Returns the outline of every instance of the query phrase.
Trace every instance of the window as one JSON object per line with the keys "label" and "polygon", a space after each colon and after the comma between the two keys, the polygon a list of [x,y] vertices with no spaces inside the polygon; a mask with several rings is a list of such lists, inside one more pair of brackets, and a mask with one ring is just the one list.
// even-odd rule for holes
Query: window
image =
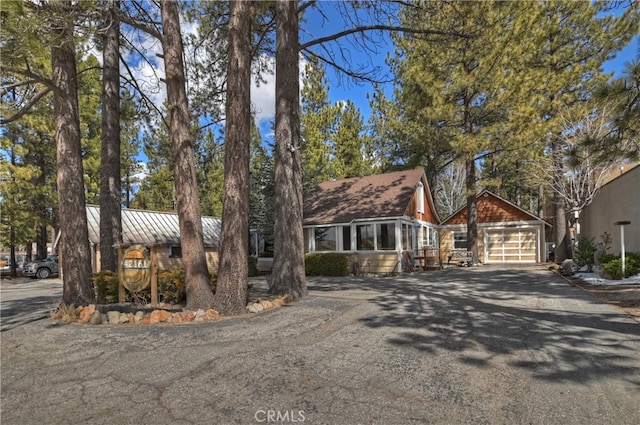
{"label": "window", "polygon": [[402,239],[403,237],[402,243],[403,249],[408,251],[412,251],[414,242],[413,239],[413,226],[410,224],[403,224],[402,227]]}
{"label": "window", "polygon": [[171,246],[169,249],[169,257],[172,258],[181,258],[182,256],[181,246]]}
{"label": "window", "polygon": [[336,251],[336,227],[316,227],[315,230],[315,251]]}
{"label": "window", "polygon": [[466,250],[467,248],[467,236],[466,232],[454,232],[453,235],[453,248],[455,249]]}
{"label": "window", "polygon": [[417,212],[420,213],[424,213],[425,210],[424,201],[425,196],[424,191],[424,187],[423,185],[420,181],[417,185],[416,191],[417,201]]}
{"label": "window", "polygon": [[376,230],[377,250],[395,250],[395,223],[382,223],[376,225]]}
{"label": "window", "polygon": [[351,251],[351,227],[349,226],[342,226],[342,247],[343,251]]}
{"label": "window", "polygon": [[361,251],[368,250],[375,250],[374,231],[374,225],[370,224],[366,225],[360,225],[356,226],[357,250]]}
{"label": "window", "polygon": [[[422,229],[423,231],[423,247],[434,247],[436,246],[437,238],[437,234],[436,229],[429,227],[424,226]],[[466,240],[466,235],[465,238]]]}

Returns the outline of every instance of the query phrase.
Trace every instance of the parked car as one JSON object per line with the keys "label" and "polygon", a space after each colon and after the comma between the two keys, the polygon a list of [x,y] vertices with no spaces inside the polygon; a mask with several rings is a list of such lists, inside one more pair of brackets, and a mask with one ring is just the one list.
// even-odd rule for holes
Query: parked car
{"label": "parked car", "polygon": [[24,265],[24,275],[28,277],[43,279],[59,275],[59,259],[58,255],[48,255],[45,259],[32,262],[28,263]]}
{"label": "parked car", "polygon": [[[11,267],[12,267],[11,263],[7,263],[1,267],[0,268],[0,276],[4,277],[8,277],[11,276]],[[18,276],[22,275],[23,269],[21,265],[17,263],[16,271],[16,275]]]}

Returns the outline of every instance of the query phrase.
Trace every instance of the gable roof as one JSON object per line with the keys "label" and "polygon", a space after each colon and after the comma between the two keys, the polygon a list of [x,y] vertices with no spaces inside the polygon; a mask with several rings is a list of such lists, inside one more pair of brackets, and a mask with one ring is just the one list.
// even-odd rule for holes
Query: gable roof
{"label": "gable roof", "polygon": [[[181,245],[178,214],[170,212],[161,212],[131,209],[121,209],[123,244],[130,245],[134,244],[151,245]],[[221,224],[221,219],[213,217],[203,216],[202,220],[204,243],[205,247],[219,247]],[[89,240],[95,244],[100,244],[100,207],[95,205],[86,205],[87,221],[89,232]]]}
{"label": "gable roof", "polygon": [[418,183],[422,182],[425,188],[425,193],[429,201],[429,207],[435,212],[423,169],[413,169],[382,174],[350,178],[324,182],[317,185],[313,194],[305,199],[304,206],[304,225],[312,225],[342,223],[348,223],[356,219],[401,217],[405,214],[415,192]]}
{"label": "gable roof", "polygon": [[[498,223],[516,221],[530,221],[534,220],[539,221],[550,227],[551,225],[537,216],[529,212],[486,189],[476,196],[477,202],[477,209],[478,223]],[[467,209],[465,204],[443,221],[442,225],[467,224]]]}

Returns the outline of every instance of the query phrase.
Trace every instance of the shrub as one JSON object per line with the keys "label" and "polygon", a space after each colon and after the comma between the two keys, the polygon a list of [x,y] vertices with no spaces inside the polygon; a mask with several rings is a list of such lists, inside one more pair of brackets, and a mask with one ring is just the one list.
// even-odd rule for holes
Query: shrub
{"label": "shrub", "polygon": [[617,258],[620,258],[612,254],[605,254],[601,256],[599,261],[601,265],[605,264],[614,260]]}
{"label": "shrub", "polygon": [[[119,283],[119,278],[118,274],[111,271],[105,270],[92,275],[91,279],[94,285],[96,296],[96,303],[101,304],[111,304],[118,303]],[[150,291],[150,286],[141,291],[133,293],[125,289],[125,301],[143,304],[149,303],[151,298]]]}
{"label": "shrub", "polygon": [[[617,280],[622,279],[622,261],[620,257],[607,255],[606,262],[601,259],[602,275],[606,278]],[[640,272],[640,254],[631,252],[625,255],[625,277],[634,276]]]}
{"label": "shrub", "polygon": [[186,301],[186,295],[185,272],[183,267],[177,267],[176,268],[160,271],[157,276],[158,290],[158,301],[170,304],[178,304]]}
{"label": "shrub", "polygon": [[574,260],[579,269],[586,266],[588,272],[592,272],[594,264],[594,255],[597,250],[594,240],[596,239],[580,235],[577,244],[575,251],[575,256]]}
{"label": "shrub", "polygon": [[105,270],[95,274],[93,274],[91,278],[95,289],[97,299],[97,303],[103,304],[118,303],[118,297],[119,279],[118,274],[108,270]]}
{"label": "shrub", "polygon": [[324,254],[307,254],[305,257],[305,273],[309,276],[344,276],[348,275],[348,260],[346,255],[335,253],[328,253]]}

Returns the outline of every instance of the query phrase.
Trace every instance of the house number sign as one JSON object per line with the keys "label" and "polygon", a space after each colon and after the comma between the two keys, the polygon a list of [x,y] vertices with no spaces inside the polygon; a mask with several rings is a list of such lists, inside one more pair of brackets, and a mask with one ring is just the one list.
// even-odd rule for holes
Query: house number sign
{"label": "house number sign", "polygon": [[122,262],[122,268],[123,274],[122,283],[124,287],[133,292],[138,292],[149,286],[151,278],[150,267],[150,262],[148,249],[141,245],[135,245],[130,247],[125,251]]}

